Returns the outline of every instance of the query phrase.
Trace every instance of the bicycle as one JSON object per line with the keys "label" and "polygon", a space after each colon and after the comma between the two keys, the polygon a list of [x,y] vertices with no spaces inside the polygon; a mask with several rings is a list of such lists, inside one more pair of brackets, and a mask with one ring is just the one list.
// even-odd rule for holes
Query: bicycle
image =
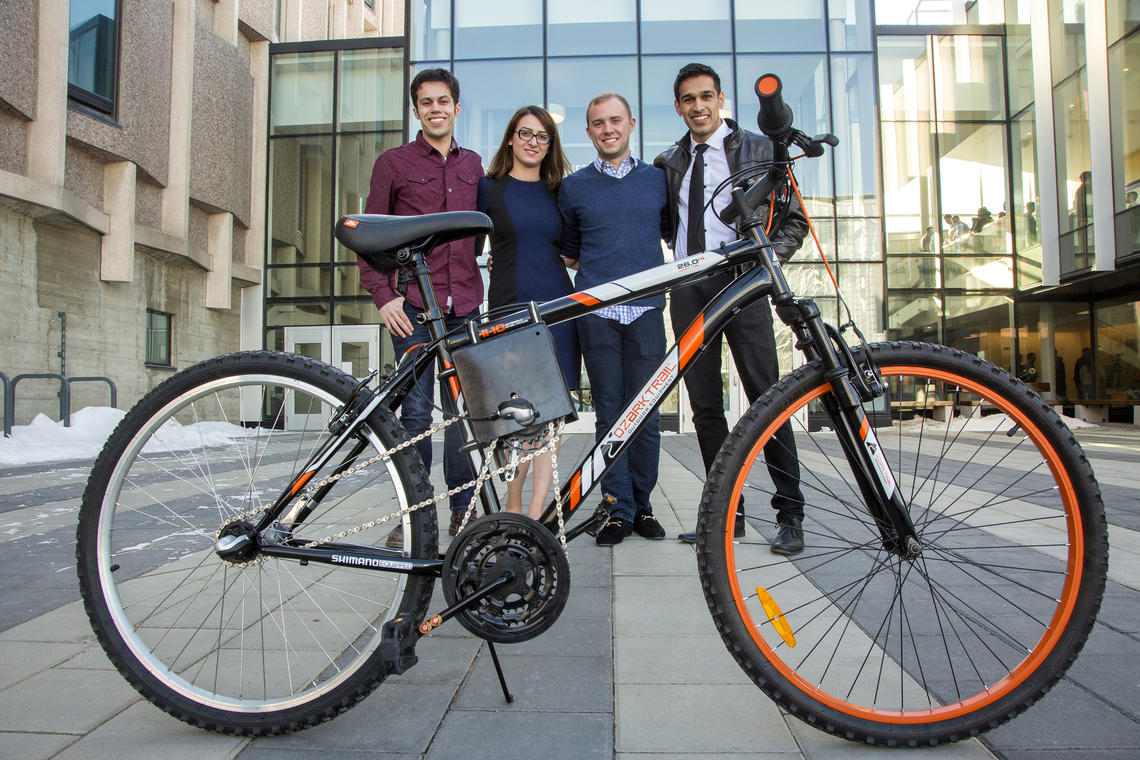
{"label": "bicycle", "polygon": [[[424,256],[440,242],[488,231],[489,219],[473,211],[405,218],[349,216],[338,222],[338,238],[376,267],[408,270],[422,290],[434,341],[409,352],[376,390],[312,359],[272,351],[222,356],[176,374],[142,399],[115,430],[93,468],[81,507],[76,555],[83,599],[97,637],[118,670],[150,701],[184,721],[219,731],[258,735],[303,728],[331,718],[362,699],[387,677],[415,665],[417,641],[451,618],[493,644],[531,639],[554,624],[570,590],[564,544],[606,520],[605,509],[566,527],[605,471],[736,310],[769,296],[807,361],[752,405],[726,440],[703,490],[697,527],[697,567],[712,617],[729,651],[754,682],[785,709],[823,730],[860,742],[914,745],[960,740],[999,725],[1028,707],[1063,675],[1090,633],[1104,590],[1108,548],[1105,513],[1091,468],[1069,430],[1033,390],[987,361],[944,346],[902,342],[867,344],[852,322],[858,346],[822,318],[812,299],[794,297],[770,249],[759,203],[798,194],[790,169],[789,146],[815,157],[837,141],[796,131],[774,75],[757,80],[761,127],[777,145],[775,159],[751,186],[734,186],[732,210],[746,236],[737,242],[550,302],[487,314],[464,330],[445,334]],[[572,411],[544,326],[727,271],[736,275],[678,340],[626,410],[555,492],[540,521],[500,512],[492,477],[511,475],[520,460],[552,448]],[[438,362],[451,411],[424,436],[459,423],[468,441],[484,515],[471,521],[440,557],[432,491],[427,472],[393,412],[431,362]],[[806,552],[790,558],[770,554],[757,523],[773,491],[761,452],[785,423],[794,428],[804,478]],[[404,525],[403,550],[386,550],[383,538],[394,519]],[[438,577],[448,607],[428,616],[432,586]],[[748,513],[749,536],[734,538],[737,505]]]}

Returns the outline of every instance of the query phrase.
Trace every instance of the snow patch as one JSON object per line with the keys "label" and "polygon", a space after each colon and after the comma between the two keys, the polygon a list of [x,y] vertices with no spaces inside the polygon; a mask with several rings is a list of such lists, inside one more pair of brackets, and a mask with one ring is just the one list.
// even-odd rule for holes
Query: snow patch
{"label": "snow patch", "polygon": [[[72,414],[70,428],[40,413],[27,426],[13,426],[11,438],[0,437],[0,467],[40,464],[46,462],[80,459],[92,459],[97,455],[116,426],[125,415],[123,410],[105,407],[87,407]],[[183,426],[174,420],[169,420],[146,446],[144,452],[176,451],[205,446],[212,447],[229,445],[238,439],[255,436],[265,432],[220,422],[207,422]]]}

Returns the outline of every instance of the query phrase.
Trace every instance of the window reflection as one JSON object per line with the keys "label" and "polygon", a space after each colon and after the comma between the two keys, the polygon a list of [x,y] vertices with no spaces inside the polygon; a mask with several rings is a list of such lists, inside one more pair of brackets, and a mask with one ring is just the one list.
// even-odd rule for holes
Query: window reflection
{"label": "window reflection", "polygon": [[887,256],[887,277],[888,287],[895,289],[933,289],[941,286],[938,258],[933,256]]}
{"label": "window reflection", "polygon": [[[827,70],[826,58],[821,55],[808,54],[804,55],[737,55],[737,77],[741,93],[748,93],[738,106],[739,122],[747,128],[755,125],[759,106],[753,91],[753,84],[763,74],[774,73],[781,78],[783,100],[793,110],[796,127],[812,135],[831,131],[830,105],[828,101]],[[830,215],[834,213],[832,174],[825,160],[806,160],[796,163],[796,174],[807,211],[813,215]]]}
{"label": "window reflection", "polygon": [[[840,263],[838,269],[839,282],[851,312],[851,316],[869,341],[883,340],[886,336],[883,311],[884,295],[883,276],[881,264],[856,264]],[[844,321],[847,315],[843,312],[839,317]]]}
{"label": "window reflection", "polygon": [[450,59],[451,43],[451,0],[413,0],[409,5],[411,18],[410,31],[410,58],[414,61]]}
{"label": "window reflection", "polygon": [[116,24],[116,0],[71,0],[69,8],[68,83],[94,97],[88,104],[109,112],[112,108],[116,85],[116,59],[117,55]]}
{"label": "window reflection", "polygon": [[547,55],[620,54],[637,52],[636,0],[547,0]]}
{"label": "window reflection", "polygon": [[726,52],[731,50],[732,31],[729,16],[729,0],[708,0],[700,3],[680,2],[676,0],[641,0],[641,52],[646,53]]}
{"label": "window reflection", "polygon": [[984,125],[953,123],[940,123],[938,136],[941,207],[944,222],[943,235],[943,252],[948,253],[1004,253],[1010,251],[1010,226],[1007,207],[1004,128],[1000,125]]}
{"label": "window reflection", "polygon": [[832,57],[832,107],[834,116],[832,132],[839,138],[839,148],[830,152],[835,165],[835,188],[838,215],[867,216],[878,215],[880,211],[877,194],[878,156],[878,135],[875,128],[874,95],[874,68],[872,55],[854,55]]}
{"label": "window reflection", "polygon": [[279,54],[274,56],[271,71],[272,104],[270,118],[271,134],[276,135],[331,132],[333,119],[333,94],[334,52]]}
{"label": "window reflection", "polygon": [[927,37],[880,37],[878,58],[880,110],[882,120],[925,120],[931,118],[931,97],[932,75]]}
{"label": "window reflection", "polygon": [[872,26],[870,16],[870,0],[828,0],[829,32],[830,45],[833,51],[870,51],[872,46]]}
{"label": "window reflection", "polygon": [[[693,62],[692,56],[646,58],[642,60],[642,78],[643,84],[641,129],[644,140],[644,156],[649,162],[664,149],[678,140],[686,133],[685,123],[675,111],[673,85],[678,71],[687,64]],[[721,79],[721,87],[726,96],[722,116],[735,119],[736,105],[733,101],[734,81],[731,58],[727,56],[701,56],[699,62],[710,66],[716,70]],[[749,124],[741,124],[747,129]],[[754,130],[754,119],[751,123]]]}
{"label": "window reflection", "polygon": [[506,3],[499,0],[455,0],[454,55],[455,59],[541,56],[543,51],[542,34],[542,0],[512,0]]}
{"label": "window reflection", "polygon": [[880,25],[952,25],[1002,24],[1005,19],[1004,8],[1004,0],[944,0],[940,2],[932,2],[928,0],[875,0],[876,23]]}
{"label": "window reflection", "polygon": [[1032,112],[1010,122],[1013,147],[1011,155],[1013,180],[1012,195],[1013,221],[1015,249],[1017,253],[1017,286],[1023,288],[1041,283],[1041,247],[1035,127]]}
{"label": "window reflection", "polygon": [[[636,112],[639,99],[636,57],[608,57],[604,58],[583,58],[549,59],[547,63],[548,90],[548,108],[559,122],[560,135],[564,149],[574,169],[587,165],[597,156],[596,151],[586,133],[586,106],[590,99],[603,92],[616,92],[625,96]],[[639,121],[631,140],[631,149],[635,156],[641,157],[640,138],[642,123],[638,113],[633,114]]]}
{"label": "window reflection", "polygon": [[941,299],[934,295],[925,295],[913,293],[904,298],[890,298],[889,305],[887,340],[917,340],[943,344],[941,336]]}
{"label": "window reflection", "polygon": [[793,3],[778,3],[738,2],[735,6],[735,38],[737,51],[773,52],[778,51],[800,52],[805,51],[822,51],[826,49],[823,7],[823,0],[801,0]]}
{"label": "window reflection", "polygon": [[332,210],[332,136],[322,137],[279,138],[270,141],[269,213],[270,242],[268,264],[314,264],[329,261],[329,226]]}
{"label": "window reflection", "polygon": [[992,120],[1005,119],[1005,87],[1001,39],[997,37],[954,35],[934,37],[935,73],[934,91],[939,119]]}
{"label": "window reflection", "polygon": [[1140,28],[1128,37],[1109,48],[1109,100],[1111,108],[1113,173],[1114,177],[1114,210],[1116,214],[1117,257],[1121,258],[1140,251],[1140,159],[1140,103]]}
{"label": "window reflection", "polygon": [[404,89],[403,56],[401,49],[345,51],[340,54],[340,81],[338,127],[341,131],[358,130],[402,130],[402,108],[407,97]]}
{"label": "window reflection", "polygon": [[[882,126],[883,155],[882,159],[887,253],[937,252],[940,226],[933,179],[933,139],[929,122],[889,122],[883,121]],[[948,226],[942,233],[943,238],[956,237],[959,223],[947,218]]]}
{"label": "window reflection", "polygon": [[454,71],[461,84],[461,114],[456,118],[454,136],[460,145],[479,153],[485,167],[498,148],[510,117],[522,105],[542,103],[542,60],[512,61],[457,62]]}
{"label": "window reflection", "polygon": [[883,256],[882,251],[882,230],[880,218],[872,218],[838,219],[838,254],[841,261],[881,261]]}
{"label": "window reflection", "polygon": [[944,341],[946,345],[990,361],[1009,370],[1013,369],[1009,335],[1013,322],[1012,316],[1013,300],[1005,296],[989,295],[950,295],[945,298],[945,328]]}
{"label": "window reflection", "polygon": [[1060,222],[1062,233],[1074,230],[1090,223],[1092,219],[1091,158],[1088,122],[1088,91],[1086,73],[1083,67],[1080,72],[1054,89],[1054,103],[1057,122],[1057,158],[1059,178],[1059,206],[1062,211]]}

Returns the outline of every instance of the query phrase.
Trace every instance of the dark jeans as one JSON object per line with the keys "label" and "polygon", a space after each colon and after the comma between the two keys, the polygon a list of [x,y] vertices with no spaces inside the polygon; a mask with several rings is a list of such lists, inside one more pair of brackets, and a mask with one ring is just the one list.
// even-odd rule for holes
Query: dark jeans
{"label": "dark jeans", "polygon": [[[428,429],[432,423],[435,367],[433,363],[419,379],[416,387],[405,399],[400,408],[400,420],[410,436],[414,436]],[[473,479],[474,475],[468,456],[460,452],[461,440],[458,425],[451,425],[445,429],[444,450],[444,477],[449,490]],[[431,337],[427,326],[416,321],[417,309],[404,302],[404,310],[413,324],[413,333],[407,337],[392,336],[392,342],[397,357],[402,357],[406,351],[416,344],[431,342]],[[452,510],[466,510],[474,490],[469,488],[450,497],[450,505]],[[429,472],[432,465],[432,442],[429,437],[417,442],[416,447]],[[463,316],[447,316],[446,326],[448,330],[461,326],[474,317],[477,310]],[[453,406],[448,400],[439,405],[453,412]],[[441,392],[441,398],[449,398],[445,392]]]}
{"label": "dark jeans", "polygon": [[[728,326],[725,332],[747,399],[751,404],[778,380],[778,365],[772,313],[768,300],[764,299],[741,312]],[[717,336],[684,377],[700,449],[707,474],[728,433],[725,415],[721,366],[722,336]],[[764,448],[764,458],[775,489],[771,504],[780,516],[803,518],[804,499],[800,489],[800,473],[796,447],[791,427],[786,422]],[[681,335],[713,296],[726,286],[731,278],[728,274],[672,292],[670,308],[674,334]]]}
{"label": "dark jeans", "polygon": [[[601,440],[630,400],[657,368],[665,353],[665,336],[662,310],[652,308],[627,326],[595,315],[587,315],[577,320],[580,347],[590,383],[596,417],[596,439]],[[610,516],[632,521],[638,513],[652,513],[650,495],[657,482],[660,450],[659,414],[654,412],[628,448],[602,480],[602,490],[617,500]]]}

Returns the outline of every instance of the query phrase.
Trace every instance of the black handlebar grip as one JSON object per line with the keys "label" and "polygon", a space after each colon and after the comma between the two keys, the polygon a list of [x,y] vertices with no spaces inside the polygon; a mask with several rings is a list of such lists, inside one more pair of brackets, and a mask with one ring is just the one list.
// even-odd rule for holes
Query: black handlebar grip
{"label": "black handlebar grip", "polygon": [[759,111],[757,117],[757,124],[760,131],[775,141],[783,141],[792,130],[793,114],[790,108],[782,101],[782,83],[775,74],[768,73],[761,76],[757,79],[754,87],[759,103]]}

